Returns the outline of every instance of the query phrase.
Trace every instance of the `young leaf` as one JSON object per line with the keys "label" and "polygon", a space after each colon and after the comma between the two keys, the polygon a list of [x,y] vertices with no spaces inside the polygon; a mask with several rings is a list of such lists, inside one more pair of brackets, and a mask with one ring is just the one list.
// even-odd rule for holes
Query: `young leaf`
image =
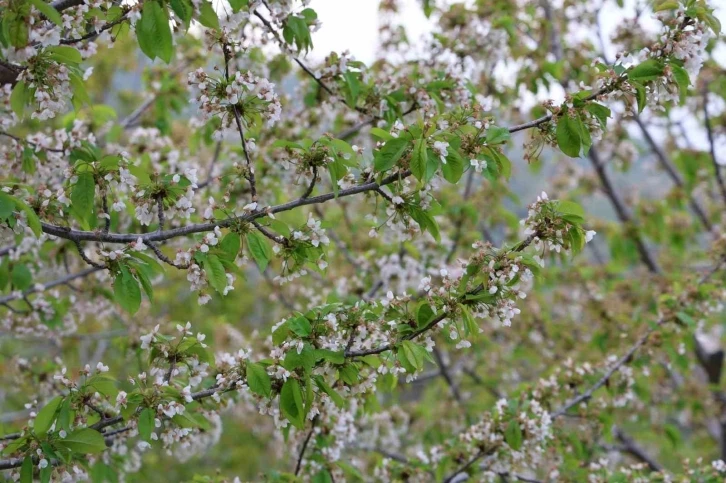
{"label": "young leaf", "polygon": [[492,126],[487,129],[486,136],[486,143],[492,145],[504,143],[509,140],[511,136],[509,131],[507,128],[495,126]]}
{"label": "young leaf", "polygon": [[224,290],[227,285],[227,279],[224,266],[218,257],[209,253],[204,263],[204,269],[207,274],[207,277],[211,286],[219,293],[224,293]]}
{"label": "young leaf", "polygon": [[421,181],[424,181],[426,175],[428,158],[426,143],[424,139],[417,139],[414,144],[410,166],[411,171],[415,177]]}
{"label": "young leaf", "polygon": [[392,138],[383,145],[380,150],[376,153],[374,161],[374,167],[377,172],[381,172],[386,171],[394,167],[397,161],[402,157],[409,145],[409,141],[402,138]]}
{"label": "young leaf", "polygon": [[290,378],[284,383],[280,393],[280,408],[281,412],[296,428],[301,429],[304,427],[304,408],[302,394],[299,382],[295,379]]}
{"label": "young leaf", "polygon": [[26,85],[24,81],[20,80],[13,88],[10,97],[10,104],[11,108],[18,118],[21,119],[23,118],[24,110],[27,96],[26,91]]}
{"label": "young leaf", "polygon": [[12,215],[15,208],[15,202],[13,198],[6,194],[0,191],[0,220],[4,220],[8,218]]}
{"label": "young leaf", "polygon": [[15,289],[23,291],[27,289],[31,286],[32,282],[32,275],[26,264],[19,263],[14,265],[11,274],[11,280],[12,284]]}
{"label": "young leaf", "polygon": [[144,408],[139,415],[138,422],[138,428],[139,434],[144,441],[150,441],[151,436],[155,423],[155,411],[150,408]]}
{"label": "young leaf", "polygon": [[389,132],[377,127],[372,127],[370,130],[371,135],[372,135],[384,141],[388,141],[393,139],[397,139],[392,136]]}
{"label": "young leaf", "polygon": [[20,473],[20,483],[33,483],[33,464],[32,457],[33,456],[29,455],[24,458],[21,468]]}
{"label": "young leaf", "polygon": [[132,275],[125,265],[121,265],[120,271],[116,276],[113,283],[114,293],[114,298],[124,310],[133,315],[138,311],[141,301],[141,294],[138,282]]}
{"label": "young leaf", "polygon": [[321,376],[315,377],[315,382],[319,389],[328,395],[337,407],[341,408],[345,406],[345,402],[343,398],[333,389],[329,386]]}
{"label": "young leaf", "polygon": [[34,422],[34,430],[37,435],[41,437],[45,435],[51,427],[56,418],[56,415],[63,400],[63,396],[57,396],[47,403],[38,413]]}
{"label": "young leaf", "polygon": [[95,430],[90,428],[84,428],[70,433],[64,438],[57,440],[56,444],[61,447],[69,450],[79,455],[100,453],[106,450],[106,446],[104,438],[102,434]]}
{"label": "young leaf", "polygon": [[211,2],[203,0],[200,6],[199,18],[199,22],[206,27],[218,30],[220,29],[219,18],[215,12]]}
{"label": "young leaf", "polygon": [[688,90],[690,83],[690,78],[688,72],[682,67],[676,64],[671,64],[670,67],[672,71],[673,76],[679,88],[679,100],[682,105],[684,103],[687,96]]}
{"label": "young leaf", "polygon": [[269,398],[271,397],[271,380],[265,369],[262,365],[250,362],[248,362],[246,369],[246,379],[251,392]]}
{"label": "young leaf", "polygon": [[664,65],[661,60],[653,59],[649,59],[632,68],[632,69],[627,72],[628,78],[633,81],[642,82],[652,81],[662,76],[664,69]]}
{"label": "young leaf", "polygon": [[246,238],[249,249],[253,258],[257,264],[261,272],[264,272],[272,257],[272,251],[267,242],[264,236],[256,231],[247,232]]}
{"label": "young leaf", "polygon": [[239,234],[235,233],[227,233],[222,240],[219,246],[223,253],[219,255],[228,261],[232,262],[236,259],[241,247],[241,239]]}
{"label": "young leaf", "polygon": [[46,51],[50,53],[50,57],[54,60],[61,63],[72,65],[80,64],[83,60],[79,51],[72,47],[66,46],[55,46],[46,48]]}
{"label": "young leaf", "polygon": [[237,13],[238,12],[243,8],[244,8],[248,7],[249,1],[247,0],[231,0],[229,1],[231,8],[232,6],[233,13]]}
{"label": "young leaf", "polygon": [[521,428],[518,422],[513,418],[509,423],[505,431],[505,440],[512,449],[516,451],[520,449],[522,445],[523,441],[523,436]]}
{"label": "young leaf", "polygon": [[30,3],[34,6],[49,20],[58,26],[61,26],[63,22],[61,15],[54,7],[47,3],[43,0],[30,0]]}
{"label": "young leaf", "polygon": [[557,123],[556,134],[558,145],[562,152],[571,157],[578,157],[580,153],[582,140],[581,139],[580,129],[576,120],[565,114],[560,117]]}
{"label": "young leaf", "polygon": [[434,318],[435,314],[429,304],[425,303],[419,307],[417,314],[417,322],[419,327],[424,327],[430,320]]}
{"label": "young leaf", "polygon": [[144,53],[152,60],[158,57],[168,63],[170,62],[173,54],[173,41],[172,34],[169,23],[168,13],[165,7],[155,0],[150,0],[143,3],[141,18],[136,24],[136,33],[139,46]]}
{"label": "young leaf", "polygon": [[446,163],[441,165],[443,175],[446,180],[451,183],[457,183],[463,174],[465,166],[464,160],[456,149],[449,148],[446,158]]}
{"label": "young leaf", "polygon": [[302,315],[288,321],[288,326],[290,330],[300,337],[304,337],[309,336],[312,332],[312,327],[309,321],[306,317]]}
{"label": "young leaf", "polygon": [[73,209],[77,216],[82,220],[87,220],[92,212],[94,206],[95,190],[96,187],[93,174],[90,172],[83,172],[78,175],[78,179],[71,192],[71,200]]}
{"label": "young leaf", "polygon": [[194,12],[194,7],[191,0],[171,0],[170,3],[172,10],[183,22],[186,28],[188,29]]}

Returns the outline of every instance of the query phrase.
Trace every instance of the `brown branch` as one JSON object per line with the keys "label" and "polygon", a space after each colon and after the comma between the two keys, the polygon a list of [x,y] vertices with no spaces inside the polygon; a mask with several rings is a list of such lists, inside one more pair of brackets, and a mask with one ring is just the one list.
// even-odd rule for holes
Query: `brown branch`
{"label": "brown branch", "polygon": [[614,436],[623,446],[623,451],[631,455],[640,461],[648,465],[649,469],[654,472],[659,472],[663,470],[663,467],[658,462],[645,452],[645,450],[636,443],[631,437],[616,426],[613,429]]}
{"label": "brown branch", "polygon": [[714,136],[708,109],[708,92],[707,88],[704,88],[703,95],[703,108],[705,121],[705,125],[708,137],[710,148],[709,150],[716,178],[724,204],[726,204],[726,186],[721,171],[721,167],[717,160],[715,149],[715,143]]}
{"label": "brown branch", "polygon": [[589,158],[602,185],[603,191],[612,204],[618,218],[625,228],[628,236],[632,239],[635,244],[642,262],[648,269],[652,273],[656,274],[660,273],[660,269],[654,257],[648,248],[633,222],[632,215],[622,199],[621,199],[612,182],[603,161],[600,157],[598,152],[593,145],[589,153]]}
{"label": "brown branch", "polygon": [[640,129],[646,141],[655,155],[660,165],[666,172],[676,186],[686,194],[692,210],[705,229],[710,232],[713,227],[709,220],[705,210],[693,194],[686,191],[684,182],[681,176],[678,172],[672,160],[666,154],[660,145],[655,141],[647,127],[638,114],[635,114],[633,118]]}

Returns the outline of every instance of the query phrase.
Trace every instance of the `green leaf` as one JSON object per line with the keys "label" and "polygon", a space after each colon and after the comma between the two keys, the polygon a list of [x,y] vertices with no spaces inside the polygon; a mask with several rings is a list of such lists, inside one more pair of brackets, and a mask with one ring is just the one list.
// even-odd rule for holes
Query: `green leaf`
{"label": "green leaf", "polygon": [[308,319],[302,315],[288,321],[288,326],[291,331],[300,337],[304,337],[309,336],[312,332],[312,327]]}
{"label": "green leaf", "polygon": [[411,216],[419,225],[422,231],[428,230],[437,241],[440,241],[440,234],[438,225],[434,217],[424,210],[417,206],[410,206],[409,209]]}
{"label": "green leaf", "polygon": [[19,290],[24,291],[30,287],[32,283],[32,275],[28,267],[24,264],[15,264],[11,272],[11,281],[15,289]]}
{"label": "green leaf", "polygon": [[445,179],[449,182],[454,184],[458,182],[463,174],[465,167],[465,162],[457,150],[450,147],[446,159],[446,163],[441,165],[442,172]]}
{"label": "green leaf", "polygon": [[265,238],[265,237],[256,231],[247,232],[246,238],[249,249],[253,258],[257,264],[261,272],[264,272],[272,257],[272,251]]}
{"label": "green leaf", "polygon": [[191,0],[171,0],[170,3],[172,10],[183,22],[188,30],[194,11],[194,7]]}
{"label": "green leaf", "polygon": [[695,320],[688,314],[684,312],[677,312],[676,315],[677,319],[684,323],[685,324],[690,327],[695,327],[697,324]]}
{"label": "green leaf", "polygon": [[374,167],[377,172],[381,172],[386,171],[394,167],[397,161],[403,156],[409,145],[409,141],[402,138],[392,138],[383,145],[380,150],[376,153],[374,161]]}
{"label": "green leaf", "polygon": [[0,191],[0,220],[4,220],[11,217],[14,211],[15,207],[15,200],[5,193]]}
{"label": "green leaf", "polygon": [[441,157],[437,154],[431,149],[426,150],[427,157],[426,162],[426,166],[425,181],[427,182],[431,180],[434,176],[439,167],[440,164],[444,164],[441,161]]}
{"label": "green leaf", "polygon": [[10,41],[11,45],[19,49],[24,47],[28,44],[29,36],[28,24],[26,24],[26,15],[20,15],[9,16],[3,19],[4,24],[8,22],[7,31],[7,37]]}
{"label": "green leaf", "polygon": [[224,253],[219,256],[231,262],[234,262],[240,250],[241,246],[241,239],[239,234],[235,233],[228,233],[224,237],[220,243],[219,247],[222,251]]}
{"label": "green leaf", "polygon": [[295,15],[289,15],[284,23],[283,32],[283,37],[287,44],[296,46],[298,52],[304,50],[309,51],[313,46],[310,31],[306,19]]}
{"label": "green leaf", "polygon": [[45,467],[40,469],[39,474],[40,472],[40,482],[43,483],[49,483],[52,474],[53,468],[51,465],[49,465]]}
{"label": "green leaf", "polygon": [[476,323],[471,314],[467,306],[463,304],[458,304],[462,312],[463,319],[465,332],[467,336],[478,333],[479,327]]}
{"label": "green leaf", "polygon": [[209,253],[204,263],[204,268],[211,286],[219,293],[224,293],[224,290],[227,285],[227,279],[224,266],[218,257]]}
{"label": "green leaf", "polygon": [[92,213],[94,208],[95,188],[96,188],[93,174],[89,172],[78,173],[78,179],[71,192],[71,202],[74,211],[81,220],[88,220]]}
{"label": "green leaf", "polygon": [[611,117],[611,110],[607,107],[601,104],[595,102],[591,102],[585,105],[585,109],[593,115],[599,122],[602,128],[605,128],[607,123],[607,119]]}
{"label": "green leaf", "polygon": [[16,200],[16,207],[21,210],[25,213],[28,225],[34,233],[36,237],[40,236],[42,232],[42,226],[39,218],[33,209],[29,206],[20,200]]}
{"label": "green leaf", "polygon": [[333,483],[332,477],[329,471],[325,467],[317,472],[312,479],[312,483]]}
{"label": "green leaf", "polygon": [[705,21],[709,26],[717,37],[721,34],[721,22],[716,16],[711,13],[704,13],[703,17]]}
{"label": "green leaf", "polygon": [[120,271],[116,276],[113,284],[114,292],[114,297],[117,302],[124,310],[133,315],[138,311],[141,303],[141,294],[139,284],[129,271],[125,265],[121,265]]}
{"label": "green leaf", "polygon": [[50,53],[51,58],[56,61],[64,64],[75,65],[80,64],[83,60],[79,51],[72,47],[66,46],[54,46],[52,47],[47,47],[46,51]]}
{"label": "green leaf", "polygon": [[360,81],[358,78],[358,73],[349,70],[345,73],[343,77],[345,81],[346,89],[346,102],[349,107],[355,108],[358,98],[360,94],[360,87],[361,89]]}
{"label": "green leaf", "polygon": [[67,449],[77,454],[95,454],[100,453],[106,450],[106,446],[103,435],[94,429],[88,428],[84,428],[70,433],[65,438],[57,440],[56,444],[60,447]]}
{"label": "green leaf", "polygon": [[247,383],[251,392],[269,398],[271,397],[271,380],[265,369],[262,365],[250,362],[247,362],[246,375]]}
{"label": "green leaf", "polygon": [[572,223],[580,224],[584,222],[585,218],[585,213],[583,208],[578,204],[574,202],[565,200],[555,201],[554,207],[557,212],[561,214],[563,219]]}
{"label": "green leaf", "polygon": [[290,378],[284,383],[280,393],[280,408],[281,412],[296,428],[301,429],[304,427],[304,408],[302,394],[299,382],[295,379]]}
{"label": "green leaf", "polygon": [[424,181],[426,176],[428,157],[426,143],[424,139],[417,139],[414,144],[414,146],[410,166],[411,171],[415,177],[421,181]]}
{"label": "green leaf", "polygon": [[653,8],[653,13],[668,10],[673,10],[678,9],[679,5],[678,1],[674,0],[662,0],[654,2]]}
{"label": "green leaf", "polygon": [[423,8],[424,14],[428,19],[433,11],[432,1],[430,0],[423,0]]}
{"label": "green leaf", "polygon": [[20,483],[33,483],[33,466],[32,455],[27,455],[24,459],[21,467],[20,474]]}
{"label": "green leaf", "polygon": [[242,8],[247,8],[248,6],[248,0],[230,0],[229,2],[231,7],[232,7],[233,12],[235,13],[239,12]]}
{"label": "green leaf", "polygon": [[523,436],[521,428],[518,422],[513,418],[509,423],[505,431],[504,437],[506,442],[512,449],[516,451],[520,449],[522,445],[523,441]]}
{"label": "green leaf", "polygon": [[511,135],[507,128],[495,126],[492,126],[487,129],[486,136],[486,142],[491,145],[501,144],[506,142],[510,139]]}
{"label": "green leaf", "polygon": [[201,2],[199,15],[198,19],[200,23],[206,27],[214,29],[219,30],[220,26],[219,22],[219,18],[214,10],[211,2],[205,0]]}
{"label": "green leaf", "polygon": [[338,370],[339,379],[340,379],[347,384],[352,385],[357,385],[359,378],[359,370],[356,364],[349,364],[339,367]]}
{"label": "green leaf", "polygon": [[154,410],[148,407],[143,409],[139,415],[138,422],[138,431],[141,438],[146,441],[150,441],[152,432],[155,425],[155,417],[156,415]]}
{"label": "green leaf", "polygon": [[628,78],[633,81],[646,82],[654,80],[663,75],[664,69],[664,65],[662,61],[655,59],[649,59],[627,71]]}
{"label": "green leaf", "polygon": [[374,127],[370,129],[371,136],[372,135],[384,141],[389,141],[393,139],[397,139],[392,136],[389,132],[377,127]]}
{"label": "green leaf", "polygon": [[410,341],[403,341],[400,346],[397,354],[398,359],[407,371],[408,373],[413,373],[423,369],[424,357],[419,349],[423,349],[421,347]]}
{"label": "green leaf", "polygon": [[57,396],[50,401],[38,412],[34,422],[34,431],[39,437],[43,437],[51,427],[56,418],[56,415],[63,400],[63,396]]}
{"label": "green leaf", "polygon": [[170,62],[173,54],[173,42],[172,33],[169,24],[169,19],[167,10],[158,2],[154,0],[150,0],[143,3],[141,18],[136,24],[136,30],[137,40],[142,51],[152,60],[158,57],[168,63]]}
{"label": "green leaf", "polygon": [[688,89],[690,85],[690,78],[688,72],[682,67],[676,64],[671,64],[670,66],[673,76],[679,88],[679,100],[682,105],[685,101],[688,93]]}
{"label": "green leaf", "polygon": [[632,84],[636,91],[636,97],[638,109],[638,113],[641,113],[647,104],[646,91],[643,85],[638,83],[633,82]]}
{"label": "green leaf", "polygon": [[341,408],[345,406],[345,402],[342,396],[339,394],[327,384],[322,376],[315,376],[314,380],[319,389],[328,395],[337,407]]}
{"label": "green leaf", "polygon": [[4,291],[8,284],[10,280],[10,272],[9,257],[5,257],[0,263],[0,292]]}
{"label": "green leaf", "polygon": [[27,94],[26,93],[26,86],[25,81],[21,80],[13,87],[10,97],[10,105],[12,110],[20,120],[23,118],[26,101]]}
{"label": "green leaf", "polygon": [[34,6],[47,18],[52,22],[58,26],[62,26],[63,21],[60,13],[53,7],[50,4],[46,3],[42,0],[30,0],[30,3]]}
{"label": "green leaf", "polygon": [[580,129],[577,121],[565,114],[559,118],[557,123],[556,134],[558,145],[562,152],[571,157],[579,157],[581,146],[581,140]]}
{"label": "green leaf", "polygon": [[63,401],[58,411],[57,423],[57,427],[64,430],[69,431],[71,426],[71,398],[66,397]]}
{"label": "green leaf", "polygon": [[430,305],[424,302],[419,308],[417,314],[417,322],[419,327],[423,327],[431,320],[435,317],[435,315]]}

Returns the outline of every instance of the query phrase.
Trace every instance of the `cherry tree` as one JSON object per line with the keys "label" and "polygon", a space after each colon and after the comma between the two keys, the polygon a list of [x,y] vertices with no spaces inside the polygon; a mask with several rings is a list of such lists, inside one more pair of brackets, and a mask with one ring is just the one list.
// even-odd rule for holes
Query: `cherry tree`
{"label": "cherry tree", "polygon": [[[726,79],[719,20],[705,0],[609,1],[420,1],[432,30],[419,40],[408,37],[401,2],[381,0],[377,59],[368,65],[341,51],[313,56],[315,33],[327,21],[356,23],[355,1],[345,19],[321,19],[307,0],[145,0],[134,2],[67,0],[0,0],[0,264],[2,469],[9,481],[111,481],[145,479],[209,481],[722,481],[726,475],[726,398],[722,389],[726,185],[723,180]],[[602,18],[621,19],[613,30],[602,27]]]}

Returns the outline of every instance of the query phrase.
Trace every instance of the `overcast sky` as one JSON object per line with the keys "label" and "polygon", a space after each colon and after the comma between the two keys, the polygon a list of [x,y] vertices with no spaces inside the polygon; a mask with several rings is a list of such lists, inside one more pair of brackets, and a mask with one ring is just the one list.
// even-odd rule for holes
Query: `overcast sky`
{"label": "overcast sky", "polygon": [[[379,2],[374,0],[316,0],[310,4],[316,11],[322,22],[322,27],[313,37],[315,48],[311,56],[315,58],[322,58],[332,51],[340,52],[347,49],[359,60],[369,64],[376,56],[378,22],[377,11]],[[420,0],[402,0],[403,10],[401,17],[411,40],[417,39],[431,28],[430,24],[423,14]],[[601,23],[606,32],[611,31],[623,17],[616,10],[611,13],[606,12],[601,13]],[[716,15],[726,27],[726,0],[710,0],[710,4],[717,8]],[[625,5],[634,4],[633,0],[627,0]],[[726,54],[721,56],[726,61]]]}

